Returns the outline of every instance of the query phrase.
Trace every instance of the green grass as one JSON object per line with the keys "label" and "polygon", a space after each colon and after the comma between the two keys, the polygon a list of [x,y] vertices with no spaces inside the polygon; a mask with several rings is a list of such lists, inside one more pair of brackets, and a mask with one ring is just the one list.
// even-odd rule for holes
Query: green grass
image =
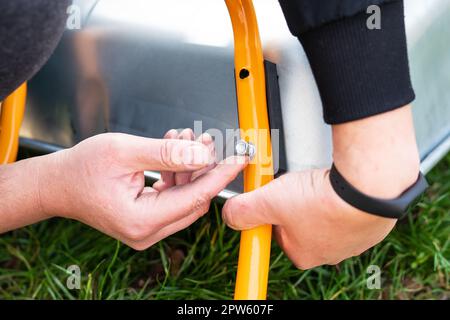
{"label": "green grass", "polygon": [[[48,221],[0,236],[0,298],[7,299],[227,299],[232,297],[233,291],[239,241],[239,234],[225,227],[221,221],[218,206],[214,205],[210,213],[189,229],[179,233],[143,252],[136,252],[108,237],[77,222],[58,219]],[[387,239],[361,256],[341,263],[338,267],[326,266],[307,271],[297,271],[274,243],[270,274],[269,299],[450,299],[450,154],[427,176],[432,185],[426,196],[408,219],[399,224]],[[80,265],[82,277],[81,290],[68,290],[65,285],[67,277],[66,268],[72,264]],[[379,265],[382,272],[381,290],[370,290],[366,288],[367,270],[368,265]]]}

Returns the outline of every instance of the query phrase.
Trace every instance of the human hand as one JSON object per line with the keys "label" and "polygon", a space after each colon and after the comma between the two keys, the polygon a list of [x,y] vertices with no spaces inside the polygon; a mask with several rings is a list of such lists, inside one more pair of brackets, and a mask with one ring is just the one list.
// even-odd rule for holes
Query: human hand
{"label": "human hand", "polygon": [[[252,192],[240,195],[227,201],[223,209],[223,217],[227,224],[234,229],[243,230],[266,224],[273,224],[274,235],[281,247],[298,268],[307,269],[326,264],[336,264],[349,257],[358,255],[381,241],[394,227],[396,220],[368,214],[353,207],[342,200],[334,191],[329,180],[329,169],[320,169],[287,174]],[[416,181],[419,170],[419,158],[416,146],[410,108],[405,107],[380,115],[333,127],[334,161],[341,174],[354,186],[366,194],[381,198],[395,198]]]}
{"label": "human hand", "polygon": [[345,259],[359,254],[381,241],[394,227],[396,220],[383,218],[368,214],[352,207],[339,198],[332,188],[328,178],[329,170],[321,169],[286,174],[253,192],[240,195],[227,201],[223,209],[223,218],[230,227],[237,230],[244,230],[265,224],[272,224],[275,238],[283,250],[299,269],[308,269],[325,264],[336,264]]}
{"label": "human hand", "polygon": [[[49,217],[58,216],[75,219],[87,224],[117,239],[138,250],[142,250],[164,238],[190,225],[208,211],[211,199],[227,186],[247,164],[244,158],[232,157],[214,167],[214,150],[210,137],[203,135],[200,139],[206,143],[169,139],[152,139],[122,134],[109,134],[100,135],[87,139],[74,147],[42,158],[39,170],[40,210]],[[155,188],[145,187],[144,170],[162,171],[164,182],[159,182]],[[181,136],[190,135],[190,131],[185,130]],[[167,135],[172,138],[173,130]]]}

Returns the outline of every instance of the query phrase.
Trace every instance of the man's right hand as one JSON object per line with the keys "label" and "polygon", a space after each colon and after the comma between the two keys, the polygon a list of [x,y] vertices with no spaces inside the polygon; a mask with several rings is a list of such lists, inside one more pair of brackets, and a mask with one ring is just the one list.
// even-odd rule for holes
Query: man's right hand
{"label": "man's right hand", "polygon": [[[307,269],[326,264],[336,264],[343,260],[361,253],[381,241],[394,227],[396,220],[381,217],[366,213],[348,204],[338,196],[332,187],[329,178],[329,169],[318,169],[289,173],[254,191],[237,196],[227,201],[223,209],[223,216],[229,226],[240,231],[265,224],[273,224],[275,236],[283,249],[298,268]],[[374,197],[387,199],[396,198],[417,180],[420,161],[415,139],[411,108],[406,106],[395,110],[360,120],[333,126],[333,154],[334,162],[340,172],[354,186],[363,193]]]}
{"label": "man's right hand", "polygon": [[[246,159],[234,157],[228,159],[212,168],[215,159],[210,137],[203,135],[198,141],[182,140],[177,136],[173,139],[152,139],[122,134],[113,134],[109,133],[92,137],[69,149],[33,160],[37,166],[30,165],[31,170],[38,170],[38,199],[41,214],[44,218],[59,216],[79,220],[121,241],[138,250],[145,249],[162,239],[178,231],[187,227],[208,211],[211,200],[231,182],[246,165]],[[161,171],[166,179],[171,178],[164,184],[161,180],[156,188],[144,187],[144,170]],[[190,130],[185,130],[180,137],[194,137]]]}

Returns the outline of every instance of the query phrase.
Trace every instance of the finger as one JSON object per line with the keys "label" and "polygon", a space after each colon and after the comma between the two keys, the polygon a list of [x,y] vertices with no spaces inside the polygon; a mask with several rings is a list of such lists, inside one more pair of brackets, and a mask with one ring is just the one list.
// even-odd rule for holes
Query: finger
{"label": "finger", "polygon": [[178,172],[198,170],[208,165],[212,161],[208,147],[198,142],[172,139],[154,139],[122,134],[116,134],[114,140],[114,147],[118,157],[122,160],[124,165],[140,171],[150,170],[157,171],[171,171]]}
{"label": "finger", "polygon": [[[199,215],[194,213],[182,218],[182,219],[162,228],[162,229],[155,234],[150,236],[149,238],[143,241],[146,247],[159,241],[173,234],[186,228],[192,224],[199,219]],[[215,157],[215,151],[213,138],[208,133],[204,133],[195,140],[209,147],[214,159]],[[191,182],[205,173],[215,168],[216,166],[215,160],[211,165],[193,173],[191,177]],[[168,184],[161,180],[158,180],[153,186],[153,188],[160,192],[168,188]],[[173,130],[170,138],[174,137],[173,136],[173,132],[177,136],[176,130]]]}
{"label": "finger", "polygon": [[161,179],[157,181],[151,187],[159,192],[161,192],[173,186],[174,185],[167,184],[163,181]]}
{"label": "finger", "polygon": [[[192,171],[187,171],[189,172],[180,172],[175,174],[175,184],[178,185],[183,185],[188,183],[191,179]],[[192,129],[187,128],[189,129],[184,129],[178,136],[177,138],[181,140],[185,140],[192,141],[196,138],[195,137]]]}
{"label": "finger", "polygon": [[143,187],[145,188],[141,191],[140,195],[145,194],[151,193],[155,193],[159,191],[151,187]]}
{"label": "finger", "polygon": [[[216,165],[215,160],[216,156],[213,138],[207,133],[204,133],[195,141],[200,142],[207,146],[210,150],[212,159],[214,159],[213,163],[208,166],[196,171],[192,173],[190,177],[190,181],[193,181],[205,173],[213,169]],[[175,173],[171,172],[161,172],[161,179],[154,183],[152,187],[158,191],[161,192],[175,185]],[[165,136],[174,137],[178,137],[176,130],[172,130]]]}
{"label": "finger", "polygon": [[211,135],[207,133],[202,133],[196,140],[196,141],[201,143],[207,146],[212,147],[212,150],[214,150],[214,141]]}
{"label": "finger", "polygon": [[[161,182],[155,186],[154,187],[156,190],[161,191],[165,190],[167,188],[171,187],[176,184],[175,183],[175,174],[174,172],[166,171],[162,171],[161,174]],[[178,135],[178,134],[177,130],[173,129],[171,130],[170,130],[165,134],[164,139],[176,139]]]}
{"label": "finger", "polygon": [[217,165],[214,163],[200,170],[194,172],[191,176],[191,181],[195,181],[197,179],[201,176],[210,171],[214,169]]}
{"label": "finger", "polygon": [[196,141],[200,143],[201,143],[209,148],[211,155],[211,160],[213,160],[210,164],[215,163],[215,159],[216,153],[214,141],[211,135],[207,133],[204,133],[198,137]]}
{"label": "finger", "polygon": [[213,138],[208,133],[204,133],[195,141],[200,142],[209,147],[210,151],[211,151],[211,155],[214,160],[215,161],[208,166],[192,173],[191,177],[191,181],[195,180],[202,175],[216,167],[216,160],[215,162],[216,156],[215,147]]}
{"label": "finger", "polygon": [[220,163],[217,167],[190,183],[185,185],[173,187],[157,194],[147,194],[136,199],[136,204],[144,216],[148,216],[149,209],[153,213],[152,218],[157,226],[166,226],[187,216],[194,214],[199,217],[208,211],[210,200],[226,187],[230,182],[234,180],[241,170],[247,165],[248,159],[243,157],[231,157]]}
{"label": "finger", "polygon": [[150,235],[147,239],[139,242],[138,245],[142,244],[142,248],[143,247],[147,248],[160,241],[184,229],[188,227],[198,220],[202,216],[194,213],[185,217],[178,221],[172,223],[164,227],[154,234]]}
{"label": "finger", "polygon": [[222,216],[227,225],[233,229],[238,230],[245,230],[266,224],[271,224],[275,225],[279,222],[277,213],[280,207],[277,203],[270,203],[269,199],[277,199],[273,195],[278,192],[286,192],[280,188],[276,188],[277,180],[275,180],[270,183],[253,191],[239,195],[227,200],[222,210]]}

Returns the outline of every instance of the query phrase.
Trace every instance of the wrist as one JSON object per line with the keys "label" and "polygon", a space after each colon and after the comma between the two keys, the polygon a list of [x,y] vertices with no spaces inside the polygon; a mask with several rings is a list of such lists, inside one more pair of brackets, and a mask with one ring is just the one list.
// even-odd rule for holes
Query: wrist
{"label": "wrist", "polygon": [[335,165],[343,177],[353,186],[361,192],[374,197],[389,199],[397,197],[410,186],[416,182],[419,171],[420,162],[414,132],[410,108],[408,106],[384,114],[340,125],[333,127],[333,142],[334,146],[333,157]]}
{"label": "wrist", "polygon": [[67,186],[66,188],[65,177],[67,173],[64,172],[64,162],[63,160],[67,151],[65,150],[44,156],[38,159],[41,161],[37,167],[38,172],[37,181],[39,193],[39,207],[42,214],[48,218],[55,217],[66,217],[65,209],[68,198],[66,195]]}
{"label": "wrist", "polygon": [[2,194],[2,200],[0,203],[0,233],[26,226],[49,218],[50,216],[46,214],[41,205],[40,196],[40,185],[39,180],[41,164],[44,157],[22,160],[12,164],[4,165],[0,166],[0,194]]}

